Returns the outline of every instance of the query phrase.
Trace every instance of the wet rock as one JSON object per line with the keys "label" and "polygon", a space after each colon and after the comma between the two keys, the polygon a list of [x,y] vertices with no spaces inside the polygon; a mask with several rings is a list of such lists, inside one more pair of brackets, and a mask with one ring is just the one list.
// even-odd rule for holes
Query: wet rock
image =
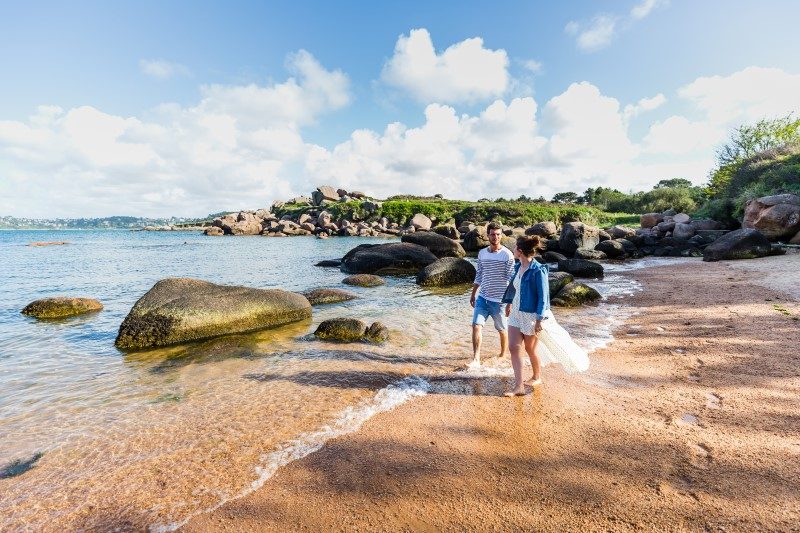
{"label": "wet rock", "polygon": [[578,248],[582,248],[593,249],[599,242],[599,229],[580,222],[570,222],[563,225],[559,241],[559,251],[568,256],[573,255]]}
{"label": "wet rock", "polygon": [[769,255],[771,250],[771,246],[769,241],[766,236],[754,229],[740,229],[726,234],[715,241],[706,247],[703,253],[703,261],[714,261],[734,259],[745,259],[761,257]]}
{"label": "wet rock", "polygon": [[360,320],[351,318],[336,318],[322,321],[313,334],[321,339],[328,340],[332,340],[349,342],[361,340],[364,336],[367,327],[365,323]]}
{"label": "wet rock", "polygon": [[364,334],[364,338],[369,341],[374,343],[379,344],[383,343],[387,341],[389,337],[389,331],[387,327],[380,322],[377,321],[371,324]]}
{"label": "wet rock", "polygon": [[[615,259],[624,258],[627,254],[623,244],[619,240],[613,239],[598,243],[594,250],[604,253],[609,259]],[[587,260],[592,258],[586,257]]]}
{"label": "wet rock", "polygon": [[27,459],[17,459],[7,464],[0,468],[0,479],[7,479],[21,475],[30,470],[35,466],[39,459],[43,456],[43,452],[37,452]]}
{"label": "wet rock", "polygon": [[99,311],[103,309],[103,305],[96,299],[77,297],[50,297],[37,300],[30,303],[22,310],[22,314],[42,319],[61,318],[80,315],[86,313]]}
{"label": "wet rock", "polygon": [[362,287],[374,287],[384,285],[385,281],[381,277],[370,274],[355,274],[342,280],[343,284]]}
{"label": "wet rock", "polygon": [[559,261],[558,266],[559,271],[570,273],[577,277],[596,278],[603,278],[603,269],[602,265],[591,261],[580,259],[568,259],[563,261]]}
{"label": "wet rock", "polygon": [[[574,257],[578,259],[595,260],[600,260],[607,259],[607,255],[603,251],[583,248],[580,248],[574,252]],[[598,244],[601,244],[605,241],[600,241],[602,242]]]}
{"label": "wet rock", "polygon": [[546,238],[557,233],[557,228],[555,223],[551,221],[547,221],[543,222],[540,222],[532,226],[525,231],[525,235],[536,235],[541,237]]}
{"label": "wet rock", "polygon": [[405,242],[356,247],[346,254],[342,261],[341,270],[347,273],[389,273],[393,274],[410,273],[416,273],[421,269],[439,259],[431,251],[421,245]]}
{"label": "wet rock", "polygon": [[312,306],[324,304],[330,304],[357,299],[358,296],[348,291],[332,288],[320,288],[307,291],[301,293],[309,302]]}
{"label": "wet rock", "polygon": [[276,289],[257,289],[248,287],[219,285],[200,280],[187,278],[168,278],[158,282],[138,300],[122,323],[115,343],[120,349],[130,350],[169,345],[210,338],[228,334],[249,332],[311,318],[311,306],[305,297],[297,293]]}
{"label": "wet rock", "polygon": [[433,232],[425,231],[419,231],[401,236],[401,242],[411,243],[423,246],[432,252],[437,258],[448,257],[455,257],[460,258],[466,255],[464,248],[457,242],[449,238]]}
{"label": "wet rock", "polygon": [[467,283],[473,283],[476,274],[476,270],[472,263],[466,260],[454,257],[445,257],[438,260],[422,269],[418,274],[416,279],[416,283],[422,286],[446,286]]}
{"label": "wet rock", "polygon": [[332,259],[328,260],[322,260],[316,263],[315,266],[320,267],[336,267],[336,268],[340,267],[342,260],[340,259]]}
{"label": "wet rock", "polygon": [[550,295],[554,296],[565,286],[570,283],[574,282],[574,277],[570,274],[566,272],[553,272],[548,274],[549,291]]}
{"label": "wet rock", "polygon": [[575,307],[598,300],[602,297],[597,290],[583,283],[571,282],[561,289],[551,301],[552,305],[558,307]]}
{"label": "wet rock", "polygon": [[544,253],[543,257],[546,262],[551,263],[556,263],[560,261],[568,259],[567,257],[560,253],[548,250]]}

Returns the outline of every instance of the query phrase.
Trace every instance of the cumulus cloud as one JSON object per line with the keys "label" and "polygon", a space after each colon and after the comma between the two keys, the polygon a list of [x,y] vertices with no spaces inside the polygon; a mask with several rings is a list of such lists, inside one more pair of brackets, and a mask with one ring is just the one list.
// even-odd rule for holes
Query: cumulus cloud
{"label": "cumulus cloud", "polygon": [[178,63],[172,62],[162,59],[143,59],[139,61],[139,65],[141,72],[148,76],[161,80],[165,80],[177,76],[186,76],[191,74],[188,67]]}
{"label": "cumulus cloud", "polygon": [[442,103],[473,103],[502,95],[507,90],[510,80],[508,72],[509,61],[505,50],[492,50],[484,47],[483,40],[478,37],[467,39],[452,45],[438,55],[435,49],[429,33],[425,28],[410,31],[408,36],[402,35],[398,38],[393,56],[384,65],[381,78],[387,84],[404,91],[423,103],[435,102]]}
{"label": "cumulus cloud", "polygon": [[566,25],[565,30],[567,33],[576,37],[576,44],[581,51],[588,52],[593,52],[602,49],[609,45],[614,37],[617,23],[617,18],[609,15],[597,15],[592,20],[587,23],[583,23],[575,21],[571,21]]}
{"label": "cumulus cloud", "polygon": [[643,113],[657,109],[666,103],[667,99],[663,94],[660,93],[652,97],[640,99],[636,104],[629,104],[624,107],[624,119],[627,121]]}
{"label": "cumulus cloud", "polygon": [[639,20],[648,16],[652,11],[658,7],[663,6],[668,4],[668,0],[643,0],[633,7],[630,12],[630,16],[632,19]]}

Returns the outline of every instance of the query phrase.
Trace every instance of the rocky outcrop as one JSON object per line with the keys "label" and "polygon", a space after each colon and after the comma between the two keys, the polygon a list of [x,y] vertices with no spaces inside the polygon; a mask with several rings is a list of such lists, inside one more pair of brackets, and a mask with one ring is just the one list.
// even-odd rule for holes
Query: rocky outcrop
{"label": "rocky outcrop", "polygon": [[320,288],[307,291],[301,293],[309,302],[313,306],[323,304],[330,304],[357,299],[358,296],[348,291],[332,288]]}
{"label": "rocky outcrop", "polygon": [[370,274],[354,274],[356,275],[349,276],[342,280],[342,283],[347,285],[363,287],[374,287],[384,285],[385,281],[381,277]]}
{"label": "rocky outcrop", "polygon": [[26,315],[41,319],[64,318],[102,310],[103,306],[98,300],[89,298],[77,297],[50,297],[36,300],[28,304],[21,312]]}
{"label": "rocky outcrop", "polygon": [[423,214],[417,213],[411,218],[410,225],[412,226],[417,230],[421,230],[426,231],[430,230],[432,226],[432,222],[430,218]]}
{"label": "rocky outcrop", "polygon": [[311,305],[305,297],[299,294],[277,289],[257,289],[248,287],[219,285],[197,279],[181,278],[168,278],[158,282],[138,300],[122,323],[115,344],[121,349],[130,350],[184,343],[228,334],[249,332],[311,318]]}
{"label": "rocky outcrop", "polygon": [[416,283],[422,286],[445,286],[468,283],[473,283],[476,274],[476,270],[472,263],[466,260],[454,257],[444,257],[432,263],[421,270],[418,274],[416,279]]}
{"label": "rocky outcrop", "polygon": [[582,283],[572,282],[561,289],[551,301],[552,305],[558,307],[575,307],[598,300],[602,297],[598,291],[591,287]]}
{"label": "rocky outcrop", "polygon": [[579,259],[569,259],[557,262],[559,271],[569,273],[577,277],[594,278],[603,278],[604,270],[602,265],[591,261]]}
{"label": "rocky outcrop", "polygon": [[777,240],[790,239],[800,231],[800,196],[792,194],[782,194],[764,197],[749,201],[746,205],[742,227],[757,230],[770,240]]}
{"label": "rocky outcrop", "polygon": [[415,273],[438,259],[429,249],[419,245],[406,242],[357,247],[346,254],[342,261],[341,270],[347,273],[366,273],[389,274]]}
{"label": "rocky outcrop", "polygon": [[599,228],[593,227],[580,222],[570,222],[563,225],[559,241],[559,251],[567,256],[571,256],[579,248],[594,249],[599,242]]}
{"label": "rocky outcrop", "polygon": [[769,255],[771,251],[771,246],[769,240],[761,233],[757,230],[753,229],[741,229],[728,233],[721,237],[705,248],[703,252],[703,261],[714,261],[736,259],[746,259],[762,257]]}
{"label": "rocky outcrop", "polygon": [[557,228],[555,223],[551,221],[546,221],[535,224],[523,232],[527,235],[536,235],[541,237],[546,238],[557,233]]}
{"label": "rocky outcrop", "polygon": [[402,235],[401,242],[411,243],[423,246],[433,253],[437,258],[448,257],[455,257],[460,258],[466,255],[464,248],[458,242],[446,237],[433,232],[425,231],[418,231],[413,233]]}
{"label": "rocky outcrop", "polygon": [[213,226],[209,227],[204,230],[204,234],[210,236],[220,236],[224,235],[224,232],[222,228],[216,226]]}

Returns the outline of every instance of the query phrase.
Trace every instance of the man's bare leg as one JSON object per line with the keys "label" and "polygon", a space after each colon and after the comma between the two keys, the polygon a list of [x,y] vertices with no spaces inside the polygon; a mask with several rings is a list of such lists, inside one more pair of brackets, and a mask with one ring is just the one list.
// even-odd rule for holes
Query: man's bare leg
{"label": "man's bare leg", "polygon": [[473,359],[469,366],[480,366],[480,353],[482,341],[482,325],[473,324],[472,329],[473,358]]}
{"label": "man's bare leg", "polygon": [[498,332],[500,337],[500,352],[498,357],[503,358],[508,348],[508,330],[502,330]]}

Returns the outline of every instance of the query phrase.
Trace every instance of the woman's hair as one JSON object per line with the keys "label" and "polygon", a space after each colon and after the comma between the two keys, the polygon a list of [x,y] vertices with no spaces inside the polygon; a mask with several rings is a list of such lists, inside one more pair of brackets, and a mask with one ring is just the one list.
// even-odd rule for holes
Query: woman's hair
{"label": "woman's hair", "polygon": [[531,257],[535,255],[537,251],[541,248],[542,242],[539,236],[534,235],[532,236],[521,236],[517,238],[516,245],[517,248],[521,253],[527,257]]}

